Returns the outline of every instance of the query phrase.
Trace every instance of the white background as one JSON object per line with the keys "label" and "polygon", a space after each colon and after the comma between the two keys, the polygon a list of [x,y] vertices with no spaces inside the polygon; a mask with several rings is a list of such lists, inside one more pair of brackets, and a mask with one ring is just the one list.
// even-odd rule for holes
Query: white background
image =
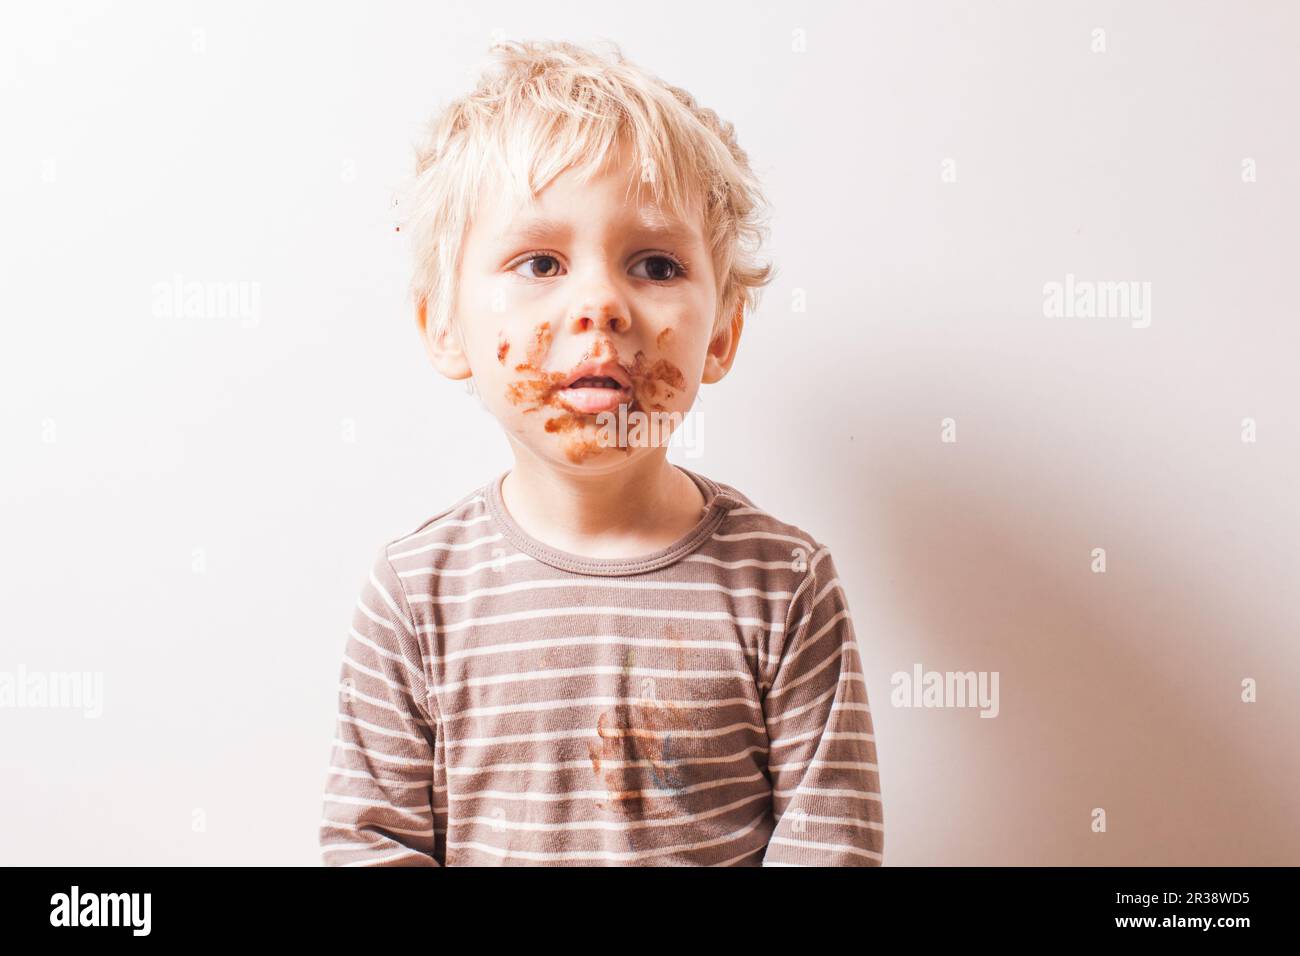
{"label": "white background", "polygon": [[[410,170],[418,126],[472,83],[494,37],[604,39],[733,121],[772,202],[774,282],[746,329],[734,371],[697,405],[702,455],[673,459],[726,483],[832,546],[854,611],[879,743],[888,864],[1300,864],[1297,609],[1300,527],[1296,286],[1300,189],[1295,6],[1284,3],[407,4],[35,4],[0,15],[3,145],[0,155],[0,434],[3,444],[0,670],[100,672],[105,686],[102,717],[59,708],[0,708],[0,863],[314,864],[340,660],[354,599],[377,549],[510,466],[507,442],[476,400],[428,366],[407,301],[408,248],[393,228],[392,197]],[[890,676],[923,668],[1000,673],[1000,715],[891,707]],[[1043,285],[1066,277],[1152,283],[1151,320],[1045,318]],[[158,315],[154,288],[176,280],[259,289],[257,318]],[[942,419],[956,420],[958,442],[940,442]],[[1258,681],[1258,702],[1240,701],[1245,678]],[[1090,570],[1096,547],[1107,549],[1107,573]],[[1242,418],[1256,420],[1257,442],[1242,442]],[[1107,832],[1091,831],[1093,808],[1106,810]]]}

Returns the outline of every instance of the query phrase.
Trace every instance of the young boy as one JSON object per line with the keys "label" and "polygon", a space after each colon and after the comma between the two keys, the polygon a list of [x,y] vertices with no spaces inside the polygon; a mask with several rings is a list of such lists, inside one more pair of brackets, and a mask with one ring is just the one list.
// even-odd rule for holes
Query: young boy
{"label": "young boy", "polygon": [[568,43],[503,43],[494,47],[502,68],[440,115],[418,155],[412,228],[418,260],[413,294],[421,333],[433,365],[451,380],[468,378],[509,439],[515,466],[380,549],[360,594],[342,664],[340,706],[319,836],[326,865],[879,865],[883,850],[882,805],[868,698],[845,593],[828,549],[802,529],[771,516],[734,488],[668,462],[664,438],[689,410],[701,384],[722,380],[735,358],[746,308],[752,310],[772,268],[755,260],[761,192],[728,123],[614,53],[610,61]]}

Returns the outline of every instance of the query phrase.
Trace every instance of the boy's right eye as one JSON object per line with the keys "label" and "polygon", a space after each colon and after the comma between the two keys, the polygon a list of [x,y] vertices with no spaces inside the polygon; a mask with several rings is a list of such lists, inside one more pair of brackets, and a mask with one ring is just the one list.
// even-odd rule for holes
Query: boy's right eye
{"label": "boy's right eye", "polygon": [[[512,271],[527,278],[550,278],[559,274],[560,264],[556,257],[545,253],[535,253],[516,265]],[[530,270],[527,274],[519,271],[526,268]]]}

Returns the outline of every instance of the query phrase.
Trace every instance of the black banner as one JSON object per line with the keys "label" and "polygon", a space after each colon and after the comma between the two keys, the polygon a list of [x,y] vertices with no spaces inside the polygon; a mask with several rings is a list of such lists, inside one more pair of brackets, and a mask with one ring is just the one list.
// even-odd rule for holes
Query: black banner
{"label": "black banner", "polygon": [[133,940],[190,940],[216,943],[323,936],[334,942],[390,942],[403,938],[434,947],[443,939],[487,928],[493,940],[557,935],[566,922],[584,938],[595,928],[631,930],[631,938],[670,931],[682,942],[698,943],[713,935],[734,941],[737,928],[816,941],[847,935],[868,947],[887,935],[913,935],[919,944],[939,939],[1008,940],[1050,937],[1131,937],[1140,945],[1206,940],[1217,946],[1285,931],[1297,876],[1295,868],[768,868],[767,872],[708,873],[702,868],[554,868],[544,877],[529,868],[463,868],[451,876],[429,869],[382,873],[345,872],[324,868],[48,868],[0,869],[7,886],[0,907],[8,939],[76,934],[78,944]]}

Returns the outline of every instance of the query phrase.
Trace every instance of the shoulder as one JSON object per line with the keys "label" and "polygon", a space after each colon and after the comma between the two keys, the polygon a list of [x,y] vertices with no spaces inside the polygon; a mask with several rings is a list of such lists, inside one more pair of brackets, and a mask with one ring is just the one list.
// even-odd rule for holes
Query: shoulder
{"label": "shoulder", "polygon": [[423,617],[422,602],[427,602],[431,582],[450,564],[460,565],[467,561],[480,560],[490,550],[494,532],[487,509],[484,486],[468,493],[407,530],[386,538],[372,555],[368,576],[370,586],[391,594],[397,603],[403,604],[417,622]]}
{"label": "shoulder", "polygon": [[380,550],[380,555],[400,571],[437,564],[440,556],[475,543],[491,532],[485,488],[479,488],[464,495],[455,502],[421,521],[414,527],[385,541]]}
{"label": "shoulder", "polygon": [[767,572],[769,582],[781,582],[782,589],[790,594],[785,627],[787,633],[802,617],[820,625],[824,618],[827,626],[839,617],[849,617],[847,589],[829,545],[799,524],[777,517],[731,486],[715,481],[721,492],[736,499],[742,505],[732,508],[719,530],[722,535],[739,545],[757,551],[759,540],[769,549],[787,548],[788,563],[784,568]]}
{"label": "shoulder", "polygon": [[825,543],[806,527],[787,515],[775,513],[733,485],[709,478],[718,489],[719,500],[726,510],[699,560],[710,562],[731,576],[771,594],[782,594],[789,600],[813,585],[816,573],[828,570],[829,550]]}
{"label": "shoulder", "polygon": [[807,559],[826,546],[806,528],[765,508],[734,486],[711,478],[721,495],[732,502],[717,531],[726,540],[741,542],[753,542],[752,546],[757,547],[759,542],[772,542],[777,546],[787,546],[786,552],[797,550]]}

